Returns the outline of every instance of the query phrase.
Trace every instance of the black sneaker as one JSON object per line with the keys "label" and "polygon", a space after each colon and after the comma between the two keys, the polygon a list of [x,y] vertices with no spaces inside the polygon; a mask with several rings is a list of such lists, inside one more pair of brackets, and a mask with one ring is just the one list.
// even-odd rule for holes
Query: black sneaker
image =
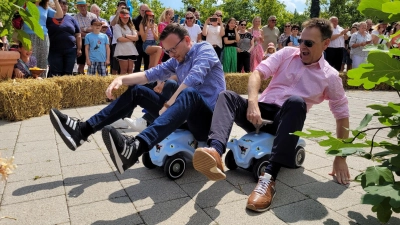
{"label": "black sneaker", "polygon": [[50,117],[50,119],[54,127],[65,143],[68,147],[70,149],[74,151],[88,139],[84,138],[80,130],[80,120],[75,118],[70,117],[65,114],[61,113],[59,110],[52,108],[49,113]]}
{"label": "black sneaker", "polygon": [[102,129],[102,137],[105,144],[112,160],[114,164],[120,173],[121,174],[133,165],[138,161],[137,150],[140,142],[133,137],[121,135],[114,127],[108,125]]}

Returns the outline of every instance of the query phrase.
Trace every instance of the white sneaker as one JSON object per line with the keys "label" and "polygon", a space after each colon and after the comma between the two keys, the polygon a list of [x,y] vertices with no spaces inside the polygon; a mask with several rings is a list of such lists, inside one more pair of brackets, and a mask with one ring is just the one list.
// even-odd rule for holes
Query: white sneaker
{"label": "white sneaker", "polygon": [[147,121],[145,119],[141,118],[135,119],[136,120],[129,118],[124,118],[124,120],[131,128],[132,129],[137,132],[142,132],[146,127],[147,129]]}

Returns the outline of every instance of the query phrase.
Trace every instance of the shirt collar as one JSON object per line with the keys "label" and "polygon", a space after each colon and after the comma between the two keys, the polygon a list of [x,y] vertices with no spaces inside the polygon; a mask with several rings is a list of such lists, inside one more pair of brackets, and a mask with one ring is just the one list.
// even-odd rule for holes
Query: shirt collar
{"label": "shirt collar", "polygon": [[[318,61],[308,65],[304,65],[308,67],[312,66],[319,65],[319,66],[321,69],[324,68],[325,64],[324,54],[323,53]],[[301,52],[299,48],[294,54],[295,55],[299,57],[299,60],[301,60],[300,54]]]}

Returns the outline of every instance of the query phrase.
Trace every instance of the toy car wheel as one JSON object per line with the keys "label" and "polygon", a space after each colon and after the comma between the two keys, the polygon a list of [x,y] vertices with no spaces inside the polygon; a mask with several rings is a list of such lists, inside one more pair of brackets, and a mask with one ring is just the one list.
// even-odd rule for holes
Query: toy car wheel
{"label": "toy car wheel", "polygon": [[185,159],[178,155],[174,155],[172,156],[167,158],[164,167],[164,171],[168,178],[169,178],[172,180],[178,179],[179,178],[184,174],[186,166],[186,162]]}
{"label": "toy car wheel", "polygon": [[253,176],[257,182],[260,176],[265,170],[265,169],[269,163],[269,155],[267,155],[257,160],[255,160],[255,163],[253,167]]}
{"label": "toy car wheel", "polygon": [[225,160],[225,164],[228,169],[233,170],[237,169],[238,166],[237,165],[235,161],[233,152],[230,150],[229,150],[226,155]]}
{"label": "toy car wheel", "polygon": [[396,175],[399,176],[400,176],[400,171],[395,171]]}
{"label": "toy car wheel", "polygon": [[299,146],[296,149],[295,163],[295,167],[297,168],[301,167],[304,162],[305,158],[305,149],[303,147]]}
{"label": "toy car wheel", "polygon": [[151,169],[158,167],[152,163],[149,152],[144,152],[142,156],[142,162],[145,167]]}

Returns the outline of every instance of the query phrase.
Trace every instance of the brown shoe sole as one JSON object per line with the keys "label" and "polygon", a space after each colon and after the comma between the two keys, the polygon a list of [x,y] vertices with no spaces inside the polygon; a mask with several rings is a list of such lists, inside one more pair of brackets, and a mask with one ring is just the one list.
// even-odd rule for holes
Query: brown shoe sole
{"label": "brown shoe sole", "polygon": [[273,196],[272,195],[271,204],[266,208],[256,208],[255,205],[251,204],[247,204],[246,207],[247,209],[257,212],[262,212],[267,211],[271,208],[273,200],[275,196],[276,192],[275,192]]}
{"label": "brown shoe sole", "polygon": [[214,158],[209,154],[205,152],[200,150],[196,150],[193,157],[193,165],[196,170],[203,174],[210,180],[214,181],[226,179],[226,175],[217,167],[217,164]]}

